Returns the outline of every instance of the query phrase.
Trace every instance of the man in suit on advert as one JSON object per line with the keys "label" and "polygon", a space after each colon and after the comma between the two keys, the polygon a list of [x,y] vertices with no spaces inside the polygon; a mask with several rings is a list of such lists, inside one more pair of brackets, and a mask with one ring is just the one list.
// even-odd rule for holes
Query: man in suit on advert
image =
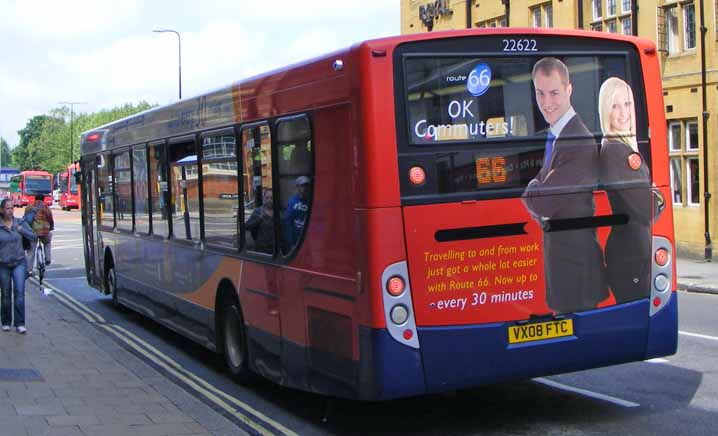
{"label": "man in suit on advert", "polygon": [[543,247],[547,305],[556,313],[566,313],[595,308],[597,304],[608,296],[605,278],[602,250],[597,239],[595,227],[581,228],[581,221],[553,221],[565,219],[588,218],[593,217],[595,208],[593,190],[598,186],[599,166],[598,146],[593,137],[571,105],[572,86],[566,65],[557,58],[546,57],[541,59],[534,65],[532,76],[537,104],[548,126],[543,166],[535,178],[530,181],[522,197],[526,208],[542,227],[544,240]]}

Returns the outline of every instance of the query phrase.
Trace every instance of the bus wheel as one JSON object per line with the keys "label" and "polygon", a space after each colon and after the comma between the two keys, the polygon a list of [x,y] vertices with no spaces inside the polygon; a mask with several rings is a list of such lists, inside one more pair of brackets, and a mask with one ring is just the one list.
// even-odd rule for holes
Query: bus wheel
{"label": "bus wheel", "polygon": [[113,264],[110,264],[106,271],[106,288],[108,292],[112,297],[112,303],[115,308],[119,308],[120,306],[117,293],[117,285],[116,274],[115,269]]}
{"label": "bus wheel", "polygon": [[224,355],[227,366],[230,373],[237,381],[246,382],[250,380],[251,376],[248,361],[247,345],[243,319],[238,303],[234,302],[225,306],[222,318],[222,323],[224,346]]}

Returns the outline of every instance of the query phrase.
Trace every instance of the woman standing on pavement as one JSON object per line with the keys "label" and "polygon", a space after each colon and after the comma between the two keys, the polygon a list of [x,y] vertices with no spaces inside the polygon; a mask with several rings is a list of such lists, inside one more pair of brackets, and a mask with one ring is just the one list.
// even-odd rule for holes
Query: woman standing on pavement
{"label": "woman standing on pavement", "polygon": [[2,306],[0,310],[0,319],[3,331],[10,331],[11,320],[19,333],[26,334],[25,319],[25,283],[27,276],[27,265],[22,240],[23,236],[31,241],[36,241],[37,237],[25,221],[14,217],[14,207],[12,201],[4,198],[0,203],[0,282]]}

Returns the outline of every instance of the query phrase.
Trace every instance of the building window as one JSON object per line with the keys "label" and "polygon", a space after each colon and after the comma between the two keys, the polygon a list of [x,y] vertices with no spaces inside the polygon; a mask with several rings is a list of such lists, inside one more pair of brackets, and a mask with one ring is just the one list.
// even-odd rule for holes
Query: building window
{"label": "building window", "polygon": [[687,184],[686,182],[688,204],[692,206],[696,206],[700,204],[700,182],[699,161],[697,157],[686,158]]}
{"label": "building window", "polygon": [[622,12],[627,13],[627,12],[631,12],[631,8],[632,4],[631,5],[631,0],[622,0]]}
{"label": "building window", "polygon": [[606,22],[606,31],[612,33],[617,33],[617,25],[616,20],[611,20]]}
{"label": "building window", "polygon": [[535,7],[537,8],[533,8],[531,12],[532,16],[532,27],[536,28],[540,28],[541,26],[541,8],[539,7]]}
{"label": "building window", "polygon": [[[700,204],[700,178],[698,149],[699,149],[698,126],[697,119],[688,120],[672,121],[668,124],[668,143],[670,155],[671,181],[674,205],[684,205],[683,199],[687,200],[686,204],[694,206]],[[685,197],[682,193],[683,186],[685,186]]]}
{"label": "building window", "polygon": [[683,11],[684,27],[684,48],[687,50],[696,48],[696,34],[695,11],[695,6],[693,3],[689,3],[682,6]]}
{"label": "building window", "polygon": [[665,23],[666,41],[667,47],[669,54],[677,53],[679,49],[678,46],[678,29],[679,31],[677,9],[675,5],[665,9]]}
{"label": "building window", "polygon": [[607,16],[615,16],[616,14],[616,0],[606,0],[607,12]]}
{"label": "building window", "polygon": [[630,16],[629,16],[627,17],[626,17],[621,20],[622,32],[625,35],[631,35],[632,33],[632,20]]}
{"label": "building window", "polygon": [[553,12],[552,3],[551,5],[550,3],[545,6],[544,11],[544,17],[545,17],[544,21],[545,27],[549,28],[553,27]]}
{"label": "building window", "polygon": [[673,152],[681,150],[681,127],[680,123],[676,122],[671,122],[673,123],[669,123],[668,132],[668,137],[669,151]]}
{"label": "building window", "polygon": [[686,122],[686,150],[698,150],[698,122]]}
{"label": "building window", "polygon": [[507,20],[505,16],[501,16],[478,22],[476,23],[476,27],[483,28],[507,27]]}
{"label": "building window", "polygon": [[670,175],[671,187],[673,196],[672,200],[674,205],[682,205],[683,202],[682,197],[682,182],[681,159],[679,158],[670,158]]}
{"label": "building window", "polygon": [[602,23],[598,22],[600,23],[592,23],[591,26],[591,30],[594,31],[601,32],[602,30]]}
{"label": "building window", "polygon": [[602,6],[601,1],[603,0],[592,0],[593,19],[596,20],[600,19],[602,16]]}

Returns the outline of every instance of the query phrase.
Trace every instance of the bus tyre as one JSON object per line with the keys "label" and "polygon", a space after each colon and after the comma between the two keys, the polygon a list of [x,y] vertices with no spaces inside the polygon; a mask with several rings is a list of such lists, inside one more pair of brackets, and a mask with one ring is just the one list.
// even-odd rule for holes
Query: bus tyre
{"label": "bus tyre", "polygon": [[111,295],[113,305],[116,309],[120,307],[117,291],[117,285],[116,274],[115,270],[114,265],[110,264],[106,271],[106,285],[107,293]]}
{"label": "bus tyre", "polygon": [[224,306],[222,320],[222,333],[224,344],[224,355],[227,367],[230,373],[237,381],[246,383],[252,379],[251,372],[249,368],[248,360],[247,345],[243,319],[238,303],[233,302]]}

